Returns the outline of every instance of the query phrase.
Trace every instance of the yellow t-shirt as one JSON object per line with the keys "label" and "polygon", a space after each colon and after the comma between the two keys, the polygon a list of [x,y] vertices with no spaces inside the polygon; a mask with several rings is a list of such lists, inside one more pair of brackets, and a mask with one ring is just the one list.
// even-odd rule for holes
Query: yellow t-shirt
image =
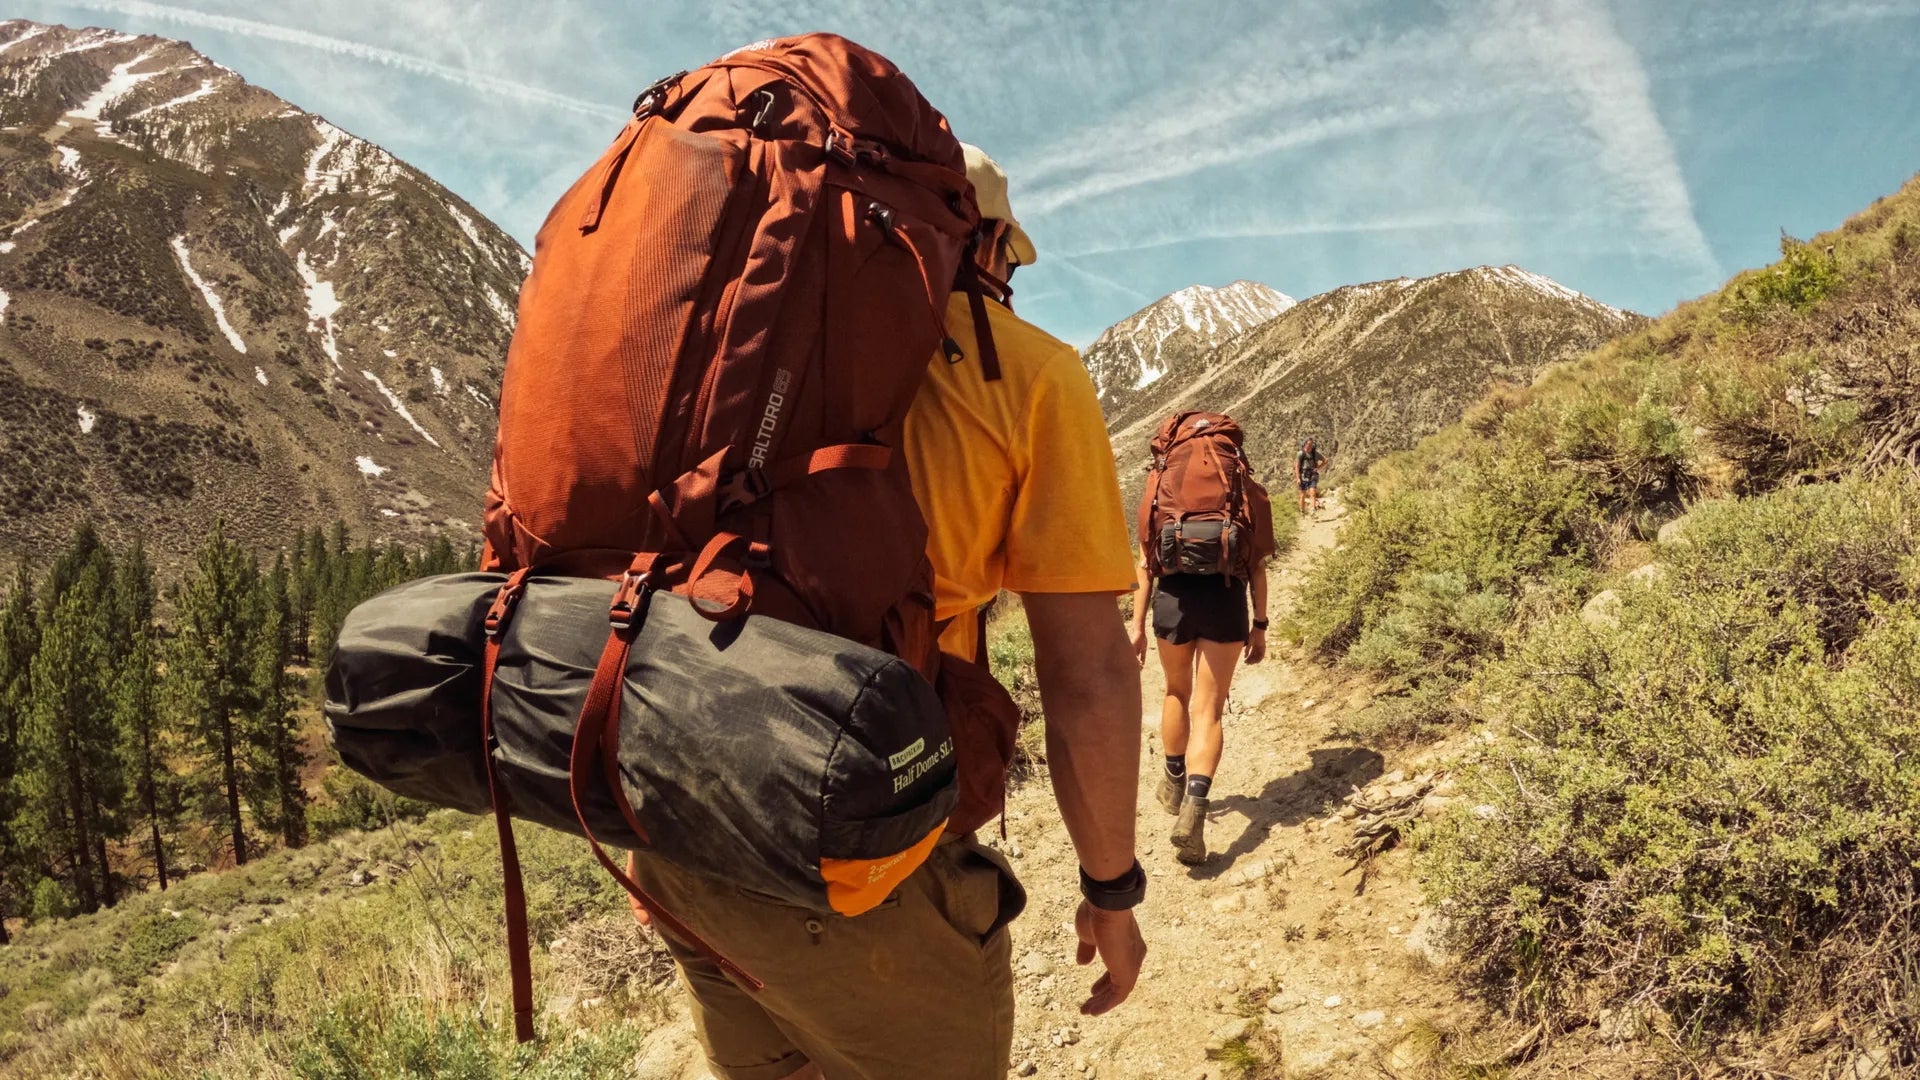
{"label": "yellow t-shirt", "polygon": [[1126,592],[1134,585],[1134,570],[1113,455],[1093,384],[1075,351],[989,299],[988,316],[1001,367],[1002,379],[990,382],[983,377],[967,296],[956,290],[949,303],[946,325],[966,358],[954,364],[936,355],[907,419],[904,440],[914,491],[929,528],[929,556],[935,575],[936,618],[956,620],[941,642],[945,650],[968,660],[976,656],[975,624],[964,616],[993,599],[1002,590],[1051,593]]}

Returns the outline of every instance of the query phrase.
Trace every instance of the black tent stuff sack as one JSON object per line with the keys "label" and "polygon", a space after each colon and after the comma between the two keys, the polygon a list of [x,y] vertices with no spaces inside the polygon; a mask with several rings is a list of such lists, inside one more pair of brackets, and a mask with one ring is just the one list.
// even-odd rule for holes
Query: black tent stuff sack
{"label": "black tent stuff sack", "polygon": [[[647,838],[636,836],[600,776],[582,813],[601,843],[648,851],[681,867],[813,911],[856,914],[878,904],[935,843],[957,799],[954,758],[946,717],[933,686],[899,658],[840,637],[757,615],[715,624],[676,594],[651,594],[627,661],[617,755],[621,785]],[[417,580],[368,600],[349,613],[328,664],[325,709],[335,747],[347,767],[400,795],[476,814],[490,811],[480,712],[486,613],[506,576],[472,572]],[[530,578],[503,635],[493,692],[496,772],[515,818],[583,835],[572,803],[568,774],[573,732],[607,637],[614,582],[597,579]]]}

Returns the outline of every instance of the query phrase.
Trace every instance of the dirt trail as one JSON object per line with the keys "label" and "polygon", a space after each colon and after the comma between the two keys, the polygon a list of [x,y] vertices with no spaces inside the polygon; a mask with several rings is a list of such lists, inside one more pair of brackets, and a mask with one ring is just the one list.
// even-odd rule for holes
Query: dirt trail
{"label": "dirt trail", "polygon": [[[1144,756],[1139,816],[1140,844],[1152,884],[1139,916],[1151,950],[1143,982],[1121,1010],[1090,1020],[1076,1012],[1092,973],[1075,967],[1071,915],[1078,901],[1075,859],[1045,783],[1028,784],[1011,800],[1008,847],[1032,896],[1030,907],[1013,929],[1019,1012],[1014,1063],[1040,1077],[1229,1078],[1228,1064],[1207,1058],[1209,1043],[1238,1030],[1274,1076],[1382,1076],[1397,1043],[1429,1023],[1456,1020],[1466,1006],[1427,961],[1417,886],[1400,872],[1405,857],[1396,851],[1378,859],[1363,894],[1350,860],[1334,853],[1351,835],[1337,816],[1351,790],[1408,765],[1330,736],[1342,711],[1364,704],[1365,691],[1335,682],[1323,669],[1277,646],[1263,663],[1238,670],[1229,709],[1223,765],[1214,779],[1207,865],[1189,868],[1176,862],[1167,837],[1173,821],[1150,795],[1162,765],[1157,731],[1164,682],[1156,659],[1150,655],[1143,681]],[[1334,541],[1338,512],[1330,506],[1317,521],[1303,522],[1297,545],[1277,570],[1270,610],[1283,613],[1308,561]]]}
{"label": "dirt trail", "polygon": [[[986,838],[1007,850],[1031,895],[1028,910],[1013,926],[1018,1013],[1013,1060],[1018,1076],[1228,1080],[1231,1062],[1208,1057],[1209,1044],[1236,1033],[1261,1064],[1252,1076],[1417,1076],[1418,1070],[1390,1071],[1397,1046],[1432,1023],[1451,1027],[1473,1010],[1433,969],[1422,950],[1426,931],[1416,885],[1404,875],[1404,853],[1391,852],[1377,860],[1363,894],[1349,860],[1334,853],[1351,835],[1337,815],[1354,788],[1409,765],[1330,736],[1341,713],[1365,702],[1365,691],[1336,681],[1318,666],[1277,646],[1263,664],[1239,669],[1229,710],[1224,761],[1214,782],[1207,865],[1189,868],[1176,862],[1167,837],[1173,823],[1150,794],[1162,766],[1157,731],[1164,682],[1156,659],[1149,655],[1144,679],[1140,846],[1151,884],[1139,916],[1150,950],[1142,983],[1124,1007],[1092,1020],[1077,1011],[1097,970],[1077,968],[1071,918],[1079,901],[1075,857],[1044,779],[1024,784],[1009,801],[1007,838]],[[1271,611],[1282,613],[1309,560],[1334,542],[1339,512],[1330,505],[1315,522],[1303,522],[1297,545],[1275,574]],[[684,1020],[651,1039],[641,1075],[691,1080],[705,1075]]]}

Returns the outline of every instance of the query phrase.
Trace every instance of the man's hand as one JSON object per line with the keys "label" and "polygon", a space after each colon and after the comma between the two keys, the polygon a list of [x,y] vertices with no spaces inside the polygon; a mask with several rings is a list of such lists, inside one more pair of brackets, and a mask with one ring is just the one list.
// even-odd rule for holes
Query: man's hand
{"label": "man's hand", "polygon": [[1077,963],[1084,966],[1092,963],[1096,956],[1106,965],[1106,971],[1093,983],[1090,996],[1080,1007],[1081,1014],[1089,1016],[1102,1015],[1125,1001],[1137,983],[1147,950],[1144,940],[1132,911],[1105,911],[1083,900],[1076,915],[1075,926],[1079,941]]}
{"label": "man's hand", "polygon": [[1144,668],[1148,647],[1148,639],[1144,626],[1133,622],[1128,629],[1128,633],[1130,644],[1137,662],[1140,666]]}
{"label": "man's hand", "polygon": [[1244,664],[1253,665],[1260,663],[1266,655],[1266,631],[1258,628],[1250,630],[1244,654]]}

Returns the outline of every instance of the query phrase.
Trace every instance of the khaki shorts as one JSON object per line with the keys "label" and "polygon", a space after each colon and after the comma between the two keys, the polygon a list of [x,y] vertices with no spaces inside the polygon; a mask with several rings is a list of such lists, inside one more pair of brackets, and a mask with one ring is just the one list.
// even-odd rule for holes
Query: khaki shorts
{"label": "khaki shorts", "polygon": [[1008,924],[1025,905],[1025,893],[1001,854],[968,838],[945,838],[926,862],[877,908],[856,917],[825,915],[767,900],[734,886],[691,874],[643,855],[634,861],[640,884],[720,952],[766,984],[757,994],[737,985],[708,958],[667,937],[691,1001],[696,1028],[713,1073],[724,1080],[779,1080],[812,1061],[831,1080],[1001,1080],[1009,1071],[1014,1007]]}

